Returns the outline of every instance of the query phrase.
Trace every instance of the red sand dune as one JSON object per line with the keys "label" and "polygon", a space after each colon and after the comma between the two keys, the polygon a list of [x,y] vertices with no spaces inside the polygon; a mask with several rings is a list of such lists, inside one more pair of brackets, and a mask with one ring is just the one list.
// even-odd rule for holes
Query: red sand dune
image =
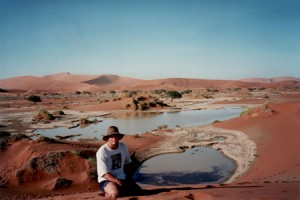
{"label": "red sand dune", "polygon": [[94,79],[88,80],[84,82],[87,83],[91,85],[96,85],[100,87],[102,89],[113,89],[120,90],[124,89],[133,88],[138,85],[142,84],[144,80],[140,79],[131,78],[118,76],[114,75],[101,75]]}
{"label": "red sand dune", "polygon": [[299,82],[300,80],[300,78],[290,77],[276,77],[274,78],[250,78],[242,79],[239,81],[248,82],[265,83],[275,83],[282,82],[295,81]]}
{"label": "red sand dune", "polygon": [[292,86],[300,86],[299,78],[286,78],[264,79],[245,79],[241,81],[233,80],[212,80],[200,79],[178,78],[171,78],[150,80],[146,80],[124,77],[113,75],[75,75],[68,73],[62,73],[42,77],[24,76],[17,77],[0,80],[0,88],[11,90],[23,90],[42,91],[63,92],[86,91],[97,91],[106,90],[104,91],[113,90],[121,90],[125,89],[130,90],[141,89],[139,90],[150,89],[171,89],[178,90],[189,89],[212,88],[237,88],[260,87],[269,87]]}
{"label": "red sand dune", "polygon": [[82,82],[97,78],[98,77],[100,76],[98,75],[77,75],[71,74],[67,72],[65,73],[61,73],[57,74],[49,75],[44,76],[44,77],[56,80],[71,82],[81,83]]}
{"label": "red sand dune", "polygon": [[283,181],[300,181],[299,177],[300,171],[300,156],[299,152],[300,138],[300,101],[292,103],[274,104],[269,104],[255,109],[244,116],[232,119],[222,123],[216,124],[216,126],[223,128],[239,130],[244,132],[256,143],[258,152],[257,153],[257,157],[253,165],[247,174],[238,181],[249,181],[253,182],[276,181],[280,182]]}
{"label": "red sand dune", "polygon": [[11,78],[3,80],[0,81],[0,88],[10,90],[15,90],[13,89],[21,90],[42,91],[64,92],[75,91],[77,90],[82,91],[94,91],[97,87],[84,83],[76,83],[69,81],[54,80],[54,79],[43,77],[25,76],[21,76],[19,77]]}

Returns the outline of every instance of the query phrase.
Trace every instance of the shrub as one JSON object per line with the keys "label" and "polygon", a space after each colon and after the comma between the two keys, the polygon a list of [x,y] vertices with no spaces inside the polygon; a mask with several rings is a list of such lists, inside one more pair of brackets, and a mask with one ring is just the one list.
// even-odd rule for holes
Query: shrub
{"label": "shrub", "polygon": [[203,97],[207,99],[213,98],[214,97],[208,94],[202,94]]}
{"label": "shrub", "polygon": [[69,180],[64,178],[58,178],[56,181],[54,188],[54,189],[58,189],[68,187],[70,187],[73,182],[73,180]]}
{"label": "shrub", "polygon": [[156,105],[156,103],[152,101],[150,101],[149,103],[148,101],[148,106],[151,107],[155,107]]}
{"label": "shrub", "polygon": [[250,111],[248,108],[247,110],[243,110],[240,114],[240,116],[248,115]]}
{"label": "shrub", "polygon": [[54,110],[53,115],[62,115],[66,114],[62,111],[60,110],[59,111],[55,111]]}
{"label": "shrub", "polygon": [[70,150],[69,152],[74,155],[80,157],[82,157],[81,152],[77,150]]}
{"label": "shrub", "polygon": [[157,130],[167,129],[168,127],[168,125],[164,124],[162,125],[157,127]]}
{"label": "shrub", "polygon": [[146,99],[146,97],[142,96],[140,96],[135,99],[138,101],[145,101]]}
{"label": "shrub", "polygon": [[147,105],[145,103],[141,102],[140,101],[137,105],[138,110],[143,110],[147,109]]}
{"label": "shrub", "polygon": [[6,131],[0,131],[0,138],[4,137],[8,137],[11,136],[11,133],[10,133]]}
{"label": "shrub", "polygon": [[160,94],[168,92],[164,89],[159,89],[161,90],[155,90],[151,92],[154,94]]}
{"label": "shrub", "polygon": [[100,99],[99,104],[109,102],[109,100],[105,99],[102,100],[101,101]]}
{"label": "shrub", "polygon": [[0,88],[0,92],[2,93],[9,92],[7,90]]}
{"label": "shrub", "polygon": [[113,96],[116,94],[116,91],[112,90],[108,92]]}
{"label": "shrub", "polygon": [[91,181],[96,181],[98,176],[97,171],[97,166],[96,168],[97,162],[96,164],[96,159],[95,157],[92,157],[88,158],[88,160],[90,165],[90,169],[88,173],[89,177]]}
{"label": "shrub", "polygon": [[34,102],[36,105],[36,102],[42,102],[42,101],[40,96],[38,96],[32,95],[28,97],[27,100],[30,101]]}
{"label": "shrub", "polygon": [[137,93],[137,91],[133,90],[132,91],[128,91],[127,93],[127,97],[132,97],[136,95]]}
{"label": "shrub", "polygon": [[58,143],[55,139],[44,136],[41,136],[36,140],[40,142],[53,143]]}
{"label": "shrub", "polygon": [[82,94],[92,95],[92,93],[88,91],[83,91]]}
{"label": "shrub", "polygon": [[70,108],[64,105],[62,108],[63,109],[68,109]]}
{"label": "shrub", "polygon": [[161,100],[157,99],[155,99],[154,103],[155,101],[156,105],[163,106],[167,106],[167,104],[166,104]]}
{"label": "shrub", "polygon": [[56,118],[46,110],[42,109],[38,111],[34,117],[36,120],[45,120],[43,121],[52,120]]}
{"label": "shrub", "polygon": [[182,96],[179,92],[175,91],[168,91],[166,94],[167,97],[171,98],[171,103],[173,100],[174,99],[178,99],[182,98]]}
{"label": "shrub", "polygon": [[188,94],[192,93],[192,90],[188,89],[183,91],[182,90],[181,94]]}
{"label": "shrub", "polygon": [[113,98],[113,101],[118,101],[122,99],[123,98],[118,98],[120,97],[116,98]]}
{"label": "shrub", "polygon": [[80,125],[92,123],[88,120],[89,119],[83,118],[81,119],[80,120]]}
{"label": "shrub", "polygon": [[0,139],[0,151],[3,150],[5,150],[7,146],[7,140]]}

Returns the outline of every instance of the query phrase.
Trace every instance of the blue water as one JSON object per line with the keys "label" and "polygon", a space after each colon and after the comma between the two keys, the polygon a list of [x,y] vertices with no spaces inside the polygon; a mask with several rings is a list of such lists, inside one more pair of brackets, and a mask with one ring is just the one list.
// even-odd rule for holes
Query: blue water
{"label": "blue water", "polygon": [[135,173],[135,180],[139,183],[151,185],[175,185],[190,184],[213,183],[221,183],[225,181],[231,176],[234,171],[235,167],[234,162],[221,154],[221,153],[214,149],[209,147],[198,147],[191,149],[187,150],[183,153],[170,154],[166,154],[154,157],[150,159],[143,163],[139,170]]}
{"label": "blue water", "polygon": [[65,127],[61,127],[50,129],[41,129],[34,131],[34,133],[43,135],[49,137],[54,137],[57,135],[64,136],[72,134],[81,134],[81,136],[75,137],[72,139],[76,140],[79,138],[96,138],[101,139],[102,135],[106,134],[107,127],[113,125],[119,127],[119,131],[125,134],[136,134],[151,131],[162,125],[167,125],[169,129],[176,126],[187,127],[208,124],[216,120],[220,121],[235,117],[239,115],[242,110],[241,108],[222,108],[224,109],[208,110],[178,111],[179,112],[125,112],[121,113],[116,116],[110,117],[96,118],[103,121],[96,124],[92,124],[84,128],[76,127],[78,128],[69,129]]}

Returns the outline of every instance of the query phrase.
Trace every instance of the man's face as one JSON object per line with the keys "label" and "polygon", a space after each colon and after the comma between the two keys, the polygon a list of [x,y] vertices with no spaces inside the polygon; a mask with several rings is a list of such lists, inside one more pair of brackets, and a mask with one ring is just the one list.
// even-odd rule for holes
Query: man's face
{"label": "man's face", "polygon": [[110,145],[114,146],[118,144],[119,143],[120,137],[116,135],[113,135],[109,137],[107,141]]}

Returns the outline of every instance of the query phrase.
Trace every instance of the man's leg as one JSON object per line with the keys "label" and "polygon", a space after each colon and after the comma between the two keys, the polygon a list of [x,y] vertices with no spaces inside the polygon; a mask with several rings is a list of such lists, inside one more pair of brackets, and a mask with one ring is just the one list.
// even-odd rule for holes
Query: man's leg
{"label": "man's leg", "polygon": [[106,196],[112,199],[117,199],[119,196],[119,192],[118,188],[116,184],[112,182],[109,182],[104,188],[105,196]]}
{"label": "man's leg", "polygon": [[122,189],[122,196],[124,192],[125,195],[141,195],[143,191],[141,187],[131,178],[129,179],[124,180],[124,184],[125,183],[123,188]]}

